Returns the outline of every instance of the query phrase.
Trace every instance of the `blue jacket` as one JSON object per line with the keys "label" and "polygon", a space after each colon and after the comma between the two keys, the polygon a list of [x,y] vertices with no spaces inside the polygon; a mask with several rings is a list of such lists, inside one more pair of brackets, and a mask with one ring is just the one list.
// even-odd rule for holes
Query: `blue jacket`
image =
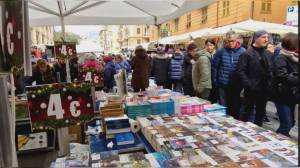
{"label": "blue jacket", "polygon": [[239,47],[237,48],[232,49],[228,48],[222,48],[217,51],[213,59],[212,64],[212,79],[214,84],[219,87],[226,87],[229,85],[232,75],[236,68],[240,55],[246,51],[243,47]]}
{"label": "blue jacket", "polygon": [[115,84],[114,75],[116,74],[115,65],[112,61],[110,62],[109,62],[105,65],[104,72],[104,86],[108,89],[112,89]]}
{"label": "blue jacket", "polygon": [[127,62],[129,61],[124,61],[120,63],[116,63],[115,66],[116,71],[117,73],[120,69],[124,68],[125,69],[127,73],[131,73],[131,68],[129,63]]}
{"label": "blue jacket", "polygon": [[170,62],[169,69],[169,75],[171,80],[182,80],[183,76],[183,60],[184,56],[183,55],[179,53],[175,53],[172,58]]}

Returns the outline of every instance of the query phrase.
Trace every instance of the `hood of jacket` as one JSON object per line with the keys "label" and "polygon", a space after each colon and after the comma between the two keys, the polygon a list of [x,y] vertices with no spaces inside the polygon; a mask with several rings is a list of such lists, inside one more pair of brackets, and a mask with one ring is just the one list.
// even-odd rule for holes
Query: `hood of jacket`
{"label": "hood of jacket", "polygon": [[174,53],[172,57],[172,59],[179,60],[183,60],[184,56],[180,53]]}

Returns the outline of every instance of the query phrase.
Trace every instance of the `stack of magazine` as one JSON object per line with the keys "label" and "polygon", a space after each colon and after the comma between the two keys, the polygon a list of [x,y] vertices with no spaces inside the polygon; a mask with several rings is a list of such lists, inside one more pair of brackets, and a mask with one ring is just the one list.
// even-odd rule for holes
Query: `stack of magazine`
{"label": "stack of magazine", "polygon": [[200,113],[195,115],[189,115],[171,117],[166,115],[159,115],[144,117],[138,117],[137,121],[141,124],[142,131],[148,141],[156,151],[163,151],[171,156],[168,163],[174,167],[189,167],[193,166],[200,167],[211,166],[254,167],[287,167],[296,166],[298,162],[298,149],[297,144],[289,138],[264,129],[249,122],[245,123],[234,119],[230,117],[215,115],[208,115],[204,113]]}

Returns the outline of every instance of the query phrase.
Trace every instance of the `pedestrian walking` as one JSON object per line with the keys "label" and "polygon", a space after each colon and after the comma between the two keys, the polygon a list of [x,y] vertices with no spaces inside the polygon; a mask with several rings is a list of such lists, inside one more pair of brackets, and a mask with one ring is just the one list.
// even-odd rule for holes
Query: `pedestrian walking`
{"label": "pedestrian walking", "polygon": [[165,50],[158,50],[156,55],[154,56],[152,64],[152,73],[155,79],[156,85],[161,86],[163,86],[163,88],[169,88],[169,76],[168,72],[169,68],[170,60],[168,56],[164,51]]}
{"label": "pedestrian walking", "polygon": [[182,83],[183,85],[183,60],[184,56],[183,55],[180,51],[176,51],[173,55],[170,62],[169,69],[169,74],[171,85],[173,91],[183,93],[183,88]]}

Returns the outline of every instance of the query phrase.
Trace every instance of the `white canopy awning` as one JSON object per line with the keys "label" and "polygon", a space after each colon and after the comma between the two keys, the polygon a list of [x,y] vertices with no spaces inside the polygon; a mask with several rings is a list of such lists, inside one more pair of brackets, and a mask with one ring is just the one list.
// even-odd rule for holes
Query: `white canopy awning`
{"label": "white canopy awning", "polygon": [[100,52],[105,50],[102,48],[100,48],[100,44],[96,42],[94,42],[87,40],[81,40],[79,45],[76,45],[76,49],[77,53],[93,52]]}
{"label": "white canopy awning", "polygon": [[162,44],[174,44],[182,42],[187,42],[193,39],[195,39],[201,37],[205,34],[212,30],[213,29],[207,28],[203,29],[197,31],[186,33],[179,35],[178,35],[167,37],[160,39],[159,38],[159,43]]}
{"label": "white canopy awning", "polygon": [[61,25],[62,21],[63,21],[65,25],[93,25],[97,24],[104,25],[120,25],[124,24],[128,25],[149,24],[160,24],[180,16],[194,9],[199,9],[212,3],[216,0],[27,0],[29,3],[29,19],[31,27],[32,26]]}
{"label": "white canopy awning", "polygon": [[226,34],[227,31],[233,30],[238,33],[254,32],[260,30],[265,30],[269,32],[269,33],[280,34],[284,34],[290,32],[298,33],[298,27],[296,27],[280,24],[265,22],[250,20],[246,20],[248,21],[243,21],[238,23],[224,26],[220,27],[214,29],[209,31],[206,34],[202,35],[206,37],[211,36],[218,36]]}

